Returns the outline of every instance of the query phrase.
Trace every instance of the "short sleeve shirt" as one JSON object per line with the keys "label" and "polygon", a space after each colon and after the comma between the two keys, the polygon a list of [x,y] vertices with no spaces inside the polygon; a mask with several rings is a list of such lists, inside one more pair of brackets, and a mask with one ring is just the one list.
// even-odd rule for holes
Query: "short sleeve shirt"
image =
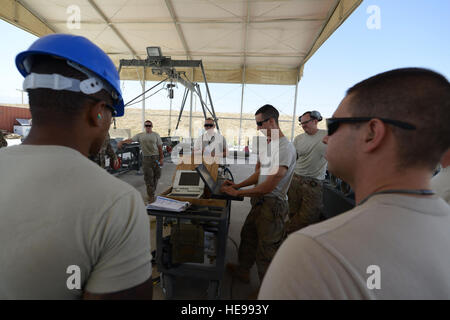
{"label": "short sleeve shirt", "polygon": [[313,136],[306,133],[301,134],[296,137],[295,138],[293,143],[297,154],[297,159],[295,169],[295,173],[300,176],[313,178],[324,181],[327,167],[327,161],[325,158],[326,146],[322,141],[327,134],[326,130],[318,130]]}
{"label": "short sleeve shirt", "polygon": [[276,174],[278,171],[279,167],[283,166],[287,168],[287,171],[285,175],[274,189],[267,196],[277,197],[283,200],[287,200],[287,192],[294,172],[295,164],[295,149],[292,144],[286,137],[281,137],[278,141],[278,145],[275,140],[268,144],[268,150],[264,151],[266,149],[261,147],[262,151],[258,155],[261,166],[260,174],[258,180],[258,184],[260,184],[266,180],[269,175]]}
{"label": "short sleeve shirt", "polygon": [[450,206],[443,200],[437,197],[416,197],[392,194],[380,194],[373,196],[362,204],[349,211],[320,223],[312,225],[291,234],[281,245],[271,263],[259,291],[259,299],[392,299],[448,299],[450,295],[450,231]]}
{"label": "short sleeve shirt", "polygon": [[147,213],[140,193],[128,184],[114,177],[74,149],[58,146],[19,145],[0,150],[0,171],[2,175],[0,186],[0,241],[2,245],[0,252],[0,299],[80,299],[84,291],[96,294],[112,293],[129,289],[145,282],[151,275],[150,225]]}
{"label": "short sleeve shirt", "polygon": [[162,141],[158,133],[154,132],[151,133],[143,132],[136,135],[131,138],[133,142],[139,142],[141,146],[142,152],[144,156],[150,156],[159,155],[159,153],[158,146],[162,146]]}

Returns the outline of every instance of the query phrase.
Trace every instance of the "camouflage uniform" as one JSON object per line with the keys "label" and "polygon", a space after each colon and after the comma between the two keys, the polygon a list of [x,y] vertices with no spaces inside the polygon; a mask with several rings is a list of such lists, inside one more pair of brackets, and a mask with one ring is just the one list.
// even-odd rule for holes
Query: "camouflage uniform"
{"label": "camouflage uniform", "polygon": [[241,231],[241,240],[238,253],[239,263],[239,267],[244,270],[248,271],[256,261],[257,268],[261,282],[274,255],[284,240],[286,236],[284,225],[284,219],[288,211],[288,202],[275,197],[269,197],[264,197],[251,198],[252,207],[245,221]]}
{"label": "camouflage uniform", "polygon": [[110,159],[110,163],[117,160],[118,159],[116,154],[110,144],[110,138],[109,134],[108,134],[100,149],[100,150],[97,155],[90,157],[92,161],[96,162],[97,164],[103,168],[105,168],[105,160],[106,154]]}
{"label": "camouflage uniform", "polygon": [[323,181],[316,179],[302,176],[294,174],[288,193],[289,209],[289,219],[286,223],[286,230],[288,234],[303,228],[311,224],[318,223],[321,219],[321,213],[323,205],[322,197],[323,191]]}
{"label": "camouflage uniform", "polygon": [[155,197],[155,193],[158,181],[161,175],[161,169],[158,162],[160,158],[159,152],[159,147],[163,148],[162,147],[162,141],[158,133],[154,132],[149,133],[145,132],[137,134],[130,139],[135,142],[139,142],[141,147],[143,160],[142,161],[142,167],[144,174],[144,179],[146,186],[148,198],[148,202],[153,202]]}
{"label": "camouflage uniform", "polygon": [[6,146],[8,145],[6,139],[4,137],[3,132],[0,131],[0,148],[4,147],[8,147]]}
{"label": "camouflage uniform", "polygon": [[142,166],[144,174],[144,179],[146,186],[148,198],[149,198],[148,202],[153,202],[155,198],[155,194],[156,188],[158,181],[161,176],[161,169],[159,165],[159,155],[154,155],[152,156],[143,156],[143,161]]}

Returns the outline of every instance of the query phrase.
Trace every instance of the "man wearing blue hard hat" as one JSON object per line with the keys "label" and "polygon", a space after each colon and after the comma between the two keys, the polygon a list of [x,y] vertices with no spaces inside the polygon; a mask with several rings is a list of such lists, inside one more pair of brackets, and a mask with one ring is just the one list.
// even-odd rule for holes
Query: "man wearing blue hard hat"
{"label": "man wearing blue hard hat", "polygon": [[28,136],[21,145],[2,149],[0,153],[0,171],[3,179],[0,188],[1,218],[0,237],[2,243],[0,276],[1,282],[0,299],[68,299],[91,298],[99,299],[152,298],[150,232],[149,221],[141,195],[129,185],[115,178],[88,159],[88,155],[97,154],[108,132],[113,116],[123,116],[124,108],[117,70],[111,60],[101,49],[84,37],[61,34],[53,34],[41,38],[34,42],[28,50],[21,53],[16,57],[16,64],[20,72],[25,78],[23,86],[28,93],[33,125]]}

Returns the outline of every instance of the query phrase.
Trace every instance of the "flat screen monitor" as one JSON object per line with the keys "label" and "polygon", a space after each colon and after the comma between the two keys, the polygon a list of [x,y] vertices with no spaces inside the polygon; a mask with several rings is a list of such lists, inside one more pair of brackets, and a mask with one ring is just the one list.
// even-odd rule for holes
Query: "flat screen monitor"
{"label": "flat screen monitor", "polygon": [[199,185],[200,177],[198,173],[196,172],[182,172],[180,175],[180,177],[178,185],[181,186],[197,186]]}
{"label": "flat screen monitor", "polygon": [[177,170],[176,173],[173,186],[174,189],[190,189],[194,190],[195,188],[203,190],[204,186],[204,183],[197,172],[192,170]]}

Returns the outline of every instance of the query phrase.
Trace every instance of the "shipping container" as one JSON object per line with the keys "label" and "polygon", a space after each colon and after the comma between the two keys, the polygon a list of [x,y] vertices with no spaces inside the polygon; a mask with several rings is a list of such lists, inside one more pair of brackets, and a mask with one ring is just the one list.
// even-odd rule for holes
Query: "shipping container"
{"label": "shipping container", "polygon": [[4,106],[0,105],[0,129],[5,130],[8,132],[14,132],[14,125],[17,124],[16,119],[20,118],[21,119],[31,119],[31,114],[29,108],[26,106]]}

